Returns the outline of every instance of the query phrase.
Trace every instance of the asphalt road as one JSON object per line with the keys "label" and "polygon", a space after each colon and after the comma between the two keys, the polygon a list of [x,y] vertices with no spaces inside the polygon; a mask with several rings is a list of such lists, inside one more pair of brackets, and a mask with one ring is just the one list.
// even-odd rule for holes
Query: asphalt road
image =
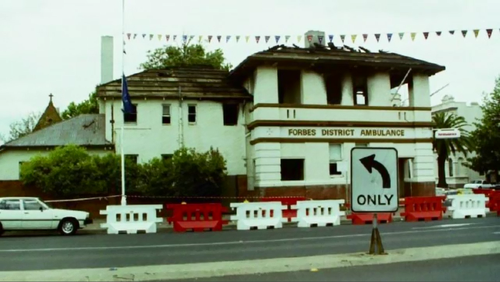
{"label": "asphalt road", "polygon": [[358,266],[342,268],[326,269],[321,269],[316,272],[308,271],[277,273],[260,274],[239,276],[233,276],[206,278],[187,280],[177,280],[180,281],[289,281],[499,281],[500,273],[499,267],[500,263],[500,255],[492,255],[476,256],[414,262],[366,266]]}
{"label": "asphalt road", "polygon": [[[122,235],[80,235],[65,237],[56,235],[24,236],[0,236],[0,271],[81,268],[105,268],[203,262],[273,258],[346,253],[368,251],[371,232],[371,225],[343,225],[334,227],[316,228],[301,228],[291,227],[272,230],[207,232],[203,233],[179,233],[165,232],[154,234]],[[500,241],[500,217],[489,217],[480,219],[454,220],[447,220],[431,222],[396,222],[379,227],[384,245],[387,250],[394,249],[492,241]]]}

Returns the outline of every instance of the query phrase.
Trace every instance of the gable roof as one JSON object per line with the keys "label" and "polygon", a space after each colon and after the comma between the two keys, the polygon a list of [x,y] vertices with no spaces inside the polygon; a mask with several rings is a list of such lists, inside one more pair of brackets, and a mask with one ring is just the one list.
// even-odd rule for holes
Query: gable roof
{"label": "gable roof", "polygon": [[253,72],[255,68],[260,65],[270,64],[285,65],[295,67],[345,69],[354,68],[358,69],[365,68],[374,68],[385,69],[391,71],[407,72],[409,68],[417,72],[421,72],[429,75],[433,75],[446,69],[440,65],[398,54],[384,51],[374,52],[362,47],[357,50],[348,46],[337,47],[330,43],[328,47],[317,44],[314,48],[301,48],[297,46],[291,47],[283,45],[277,45],[263,51],[250,55],[230,73],[230,77],[237,80],[243,79]]}
{"label": "gable roof", "polygon": [[114,145],[105,139],[105,116],[102,114],[83,114],[78,116],[52,125],[2,145],[0,148],[15,148],[38,147],[54,147],[72,144],[80,146],[112,146]]}
{"label": "gable roof", "polygon": [[[229,72],[213,68],[212,66],[201,66],[175,67],[170,68],[153,70],[147,70],[127,77],[128,90],[131,98],[173,98],[178,99],[181,94],[183,98],[204,99],[250,99],[253,97],[242,87],[234,84],[228,79]],[[110,97],[121,98],[121,79],[117,79],[97,87],[97,97]]]}

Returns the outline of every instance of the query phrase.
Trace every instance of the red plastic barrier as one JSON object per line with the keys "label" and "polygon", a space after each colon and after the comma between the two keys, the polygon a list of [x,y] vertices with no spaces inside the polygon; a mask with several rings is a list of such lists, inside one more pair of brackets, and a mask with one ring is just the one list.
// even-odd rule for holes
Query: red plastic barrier
{"label": "red plastic barrier", "polygon": [[491,196],[489,195],[495,192],[495,190],[493,189],[472,189],[474,194],[483,194],[487,197]]}
{"label": "red plastic barrier", "polygon": [[272,197],[264,197],[266,198],[261,198],[261,202],[268,202],[277,201],[281,202],[282,205],[286,205],[287,209],[282,211],[283,215],[283,218],[287,218],[289,223],[292,219],[297,217],[297,210],[291,208],[292,205],[296,205],[298,201],[303,201],[308,200],[304,197],[292,197],[288,198]]}
{"label": "red plastic barrier", "polygon": [[[352,219],[352,223],[353,225],[357,225],[372,224],[373,220],[373,213],[353,213],[347,216],[346,215],[347,219]],[[377,222],[380,223],[388,223],[392,222],[393,218],[391,213],[377,213]]]}
{"label": "red plastic barrier", "polygon": [[443,213],[447,209],[443,207],[443,203],[446,197],[442,196],[427,197],[405,197],[405,211],[400,214],[405,217],[405,221],[412,222],[419,221],[442,220]]}
{"label": "red plastic barrier", "polygon": [[492,192],[489,196],[489,201],[487,205],[487,206],[491,212],[497,212],[497,216],[500,216],[500,191],[497,190],[497,191]]}
{"label": "red plastic barrier", "polygon": [[227,212],[227,208],[222,206],[220,203],[210,203],[206,204],[167,204],[166,209],[173,210],[173,215],[166,220],[171,224],[173,223],[173,228],[175,232],[185,232],[188,230],[192,230],[196,232],[202,232],[208,229],[212,231],[221,231],[223,226],[229,222],[222,219],[223,212]]}

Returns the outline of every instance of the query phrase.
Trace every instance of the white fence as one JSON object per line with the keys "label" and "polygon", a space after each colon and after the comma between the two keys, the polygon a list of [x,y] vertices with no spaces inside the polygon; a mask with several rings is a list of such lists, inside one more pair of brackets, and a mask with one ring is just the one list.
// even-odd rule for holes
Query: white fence
{"label": "white fence", "polygon": [[282,219],[282,211],[288,207],[280,202],[255,202],[253,203],[231,203],[230,206],[232,209],[236,209],[236,215],[232,215],[230,219],[237,222],[237,230],[249,230],[253,228],[259,229],[278,228],[282,228],[282,223],[288,219]]}
{"label": "white fence", "polygon": [[100,215],[106,215],[106,223],[101,224],[101,228],[107,228],[107,234],[118,234],[121,232],[125,232],[128,234],[135,234],[139,231],[143,231],[147,233],[157,233],[157,223],[161,223],[163,219],[157,217],[157,210],[162,210],[162,205],[128,205],[124,206],[120,205],[108,205],[105,210],[100,211]]}
{"label": "white fence", "polygon": [[346,200],[340,199],[342,200],[332,200],[310,201],[298,201],[296,205],[292,206],[292,209],[297,209],[297,213],[298,227],[309,227],[314,226],[323,227],[329,225],[340,225],[341,216],[345,216],[345,212],[340,210],[340,205],[344,204]]}

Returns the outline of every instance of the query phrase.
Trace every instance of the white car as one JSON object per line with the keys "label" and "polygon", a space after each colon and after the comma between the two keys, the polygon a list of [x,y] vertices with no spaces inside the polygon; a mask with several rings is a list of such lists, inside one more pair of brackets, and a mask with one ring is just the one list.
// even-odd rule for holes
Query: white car
{"label": "white car", "polygon": [[64,235],[74,235],[78,229],[83,228],[88,224],[92,223],[88,212],[59,209],[54,209],[50,207],[45,203],[35,197],[6,197],[0,199],[0,235],[5,231],[36,230],[57,230]]}

